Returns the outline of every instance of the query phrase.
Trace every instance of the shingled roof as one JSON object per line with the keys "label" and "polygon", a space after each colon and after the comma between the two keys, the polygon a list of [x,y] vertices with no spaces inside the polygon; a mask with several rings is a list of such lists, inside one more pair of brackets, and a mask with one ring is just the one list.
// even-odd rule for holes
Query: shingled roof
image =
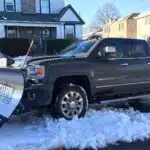
{"label": "shingled roof", "polygon": [[[71,5],[69,5],[65,7],[59,12],[61,13],[55,14],[42,14],[38,13],[34,14],[29,14],[25,13],[25,14],[21,12],[0,12],[0,20],[16,21],[21,21],[19,22],[28,21],[41,22],[45,23],[43,22],[60,22],[61,17],[65,14],[68,9],[71,9],[75,14],[78,17],[79,21],[80,22],[73,22],[71,23],[78,24],[84,24],[84,21],[82,19],[77,13]],[[63,22],[66,23],[68,22]]]}

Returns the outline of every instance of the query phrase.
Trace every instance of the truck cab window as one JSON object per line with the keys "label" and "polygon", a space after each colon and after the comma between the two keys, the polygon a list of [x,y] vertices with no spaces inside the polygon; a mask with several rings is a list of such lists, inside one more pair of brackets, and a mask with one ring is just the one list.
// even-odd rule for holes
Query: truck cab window
{"label": "truck cab window", "polygon": [[120,48],[118,44],[118,46],[116,45],[108,45],[104,47],[103,46],[103,51],[104,51],[106,47],[114,47],[116,51],[114,52],[110,52],[104,54],[109,58],[123,58],[124,56],[123,52],[121,48],[121,46]]}
{"label": "truck cab window", "polygon": [[132,58],[141,57],[146,57],[147,55],[147,50],[145,48],[143,43],[142,42],[136,43],[138,42],[135,43],[136,42],[131,43],[130,48],[129,50],[128,48],[128,57]]}

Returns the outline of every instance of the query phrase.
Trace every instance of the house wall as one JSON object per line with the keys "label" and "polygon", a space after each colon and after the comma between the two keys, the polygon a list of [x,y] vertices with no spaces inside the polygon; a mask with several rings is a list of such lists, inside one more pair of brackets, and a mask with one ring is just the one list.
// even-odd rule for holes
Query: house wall
{"label": "house wall", "polygon": [[[25,27],[32,27],[30,26],[35,27],[56,27],[56,38],[59,39],[64,39],[64,25],[62,24],[53,24],[55,25],[49,24],[39,24],[23,23],[5,23],[6,26],[10,26]],[[76,25],[75,28],[76,38],[81,39],[83,38],[83,29],[82,25]],[[5,37],[5,31],[4,24],[0,24],[0,38]]]}
{"label": "house wall", "polygon": [[0,11],[4,11],[4,0],[0,0]]}
{"label": "house wall", "polygon": [[137,38],[140,39],[148,39],[146,38],[150,37],[150,24],[145,24],[145,18],[147,17],[145,17],[137,19]]}
{"label": "house wall", "polygon": [[40,13],[40,0],[36,0],[36,13]]}
{"label": "house wall", "polygon": [[68,9],[67,11],[60,20],[61,21],[77,21],[78,23],[79,20],[76,15],[75,15],[71,9]]}
{"label": "house wall", "polygon": [[108,25],[107,23],[103,29],[103,32],[102,37],[104,38],[108,38],[110,34],[110,30],[111,24],[108,23]]}
{"label": "house wall", "polygon": [[6,37],[5,36],[5,28],[3,24],[0,24],[0,38]]}
{"label": "house wall", "polygon": [[[107,28],[109,27],[109,31],[108,32],[104,32],[103,35],[104,38],[108,37],[112,37],[125,38],[137,38],[137,23],[135,19],[124,19],[120,21],[111,22],[113,23],[109,24],[104,28],[108,27]],[[119,25],[121,26],[123,23],[123,28],[119,29]]]}
{"label": "house wall", "polygon": [[[109,37],[116,37],[123,38],[127,38],[127,23],[128,25],[127,20],[122,20],[124,21],[119,21],[114,23],[111,28],[111,33],[110,34],[111,36]],[[123,25],[123,28],[119,29],[119,24],[120,26]]]}
{"label": "house wall", "polygon": [[64,25],[57,25],[57,39],[64,39]]}
{"label": "house wall", "polygon": [[34,14],[36,13],[36,5],[35,0],[22,0],[22,11],[23,13]]}
{"label": "house wall", "polygon": [[21,0],[17,0],[15,1],[16,3],[16,10],[17,12],[21,12],[22,11],[22,7]]}
{"label": "house wall", "polygon": [[78,39],[82,39],[83,37],[83,26],[81,25],[77,25],[75,26],[76,32],[75,30],[76,34],[76,38]]}
{"label": "house wall", "polygon": [[[51,12],[49,13],[54,13],[52,14],[58,13],[65,7],[65,3],[64,0],[50,0],[50,8]],[[31,3],[32,0],[28,0],[30,1],[26,0],[18,0],[14,1],[16,2],[16,10],[17,12],[21,12],[22,11],[22,1],[23,1],[23,3]],[[34,2],[36,6],[36,13],[40,13],[40,0],[35,0],[35,2]],[[0,11],[4,11],[4,0],[0,0]],[[30,11],[34,9],[35,8],[31,9],[30,10]]]}
{"label": "house wall", "polygon": [[127,27],[127,37],[130,38],[137,38],[137,20],[133,19],[128,19],[128,20],[127,24],[128,22]]}

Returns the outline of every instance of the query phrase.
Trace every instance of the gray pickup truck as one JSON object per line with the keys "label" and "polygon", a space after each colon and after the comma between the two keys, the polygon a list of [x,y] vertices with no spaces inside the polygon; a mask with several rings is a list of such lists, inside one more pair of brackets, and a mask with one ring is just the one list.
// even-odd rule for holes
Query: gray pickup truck
{"label": "gray pickup truck", "polygon": [[150,94],[150,50],[146,41],[134,39],[112,38],[107,38],[100,40],[90,40],[77,42],[69,46],[56,56],[50,56],[34,58],[29,60],[26,67],[22,70],[10,69],[11,68],[4,69],[0,69],[0,96],[1,94],[0,103],[0,116],[2,120],[7,120],[10,116],[17,108],[30,109],[41,107],[45,107],[53,110],[52,113],[59,117],[63,117],[67,119],[71,119],[75,116],[81,117],[84,116],[88,108],[88,104],[95,103],[102,103],[117,100],[123,101],[142,97]]}

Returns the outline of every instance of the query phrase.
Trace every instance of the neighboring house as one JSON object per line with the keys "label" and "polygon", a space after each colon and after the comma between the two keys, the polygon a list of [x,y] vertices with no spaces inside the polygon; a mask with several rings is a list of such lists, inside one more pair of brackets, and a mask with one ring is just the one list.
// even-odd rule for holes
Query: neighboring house
{"label": "neighboring house", "polygon": [[84,22],[71,5],[65,6],[64,1],[65,0],[0,0],[0,38],[5,37],[16,38],[47,39],[45,38],[58,39],[70,38],[74,37],[78,39],[82,39],[83,30],[82,27],[84,23]]}
{"label": "neighboring house", "polygon": [[133,18],[135,17],[140,14],[138,13],[133,13],[125,17],[121,18],[117,20],[109,20],[108,24],[105,25],[104,30],[103,37],[116,37],[121,38],[119,37],[124,38],[136,38],[137,36],[137,24],[136,19]]}
{"label": "neighboring house", "polygon": [[136,20],[137,18],[137,38],[140,39],[150,40],[150,11],[148,12],[142,13],[135,18]]}

